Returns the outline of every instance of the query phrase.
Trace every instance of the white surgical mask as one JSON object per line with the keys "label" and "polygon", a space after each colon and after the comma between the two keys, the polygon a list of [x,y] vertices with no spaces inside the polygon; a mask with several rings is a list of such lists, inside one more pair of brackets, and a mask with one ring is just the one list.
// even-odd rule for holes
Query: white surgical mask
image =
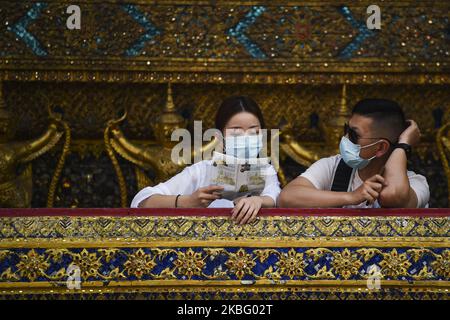
{"label": "white surgical mask", "polygon": [[343,136],[340,142],[340,153],[345,163],[352,168],[357,169],[361,169],[367,166],[371,160],[377,156],[374,156],[368,159],[365,159],[360,156],[360,150],[364,148],[369,147],[379,142],[379,141],[370,144],[363,147],[350,141],[346,136]]}
{"label": "white surgical mask", "polygon": [[237,158],[249,159],[250,158],[256,158],[261,150],[263,145],[263,140],[261,134],[254,135],[248,135],[226,136],[225,139],[225,153],[230,156]]}

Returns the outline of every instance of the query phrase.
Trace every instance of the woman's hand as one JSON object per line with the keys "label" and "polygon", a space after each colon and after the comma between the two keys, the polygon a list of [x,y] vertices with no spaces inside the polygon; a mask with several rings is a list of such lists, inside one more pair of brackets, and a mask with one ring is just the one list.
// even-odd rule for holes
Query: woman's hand
{"label": "woman's hand", "polygon": [[263,204],[263,200],[262,197],[256,196],[252,196],[250,197],[242,197],[235,201],[235,206],[232,211],[232,215],[231,218],[241,225],[252,222],[255,220],[258,213]]}
{"label": "woman's hand", "polygon": [[216,186],[212,185],[213,186],[209,186],[200,188],[190,195],[186,196],[180,196],[178,200],[179,207],[208,207],[212,201],[222,198],[220,193],[224,188],[220,186]]}

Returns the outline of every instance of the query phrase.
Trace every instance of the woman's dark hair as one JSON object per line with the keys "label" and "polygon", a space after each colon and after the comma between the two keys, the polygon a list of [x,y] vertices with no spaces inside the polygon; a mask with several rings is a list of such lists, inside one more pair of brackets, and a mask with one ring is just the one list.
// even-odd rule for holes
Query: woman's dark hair
{"label": "woman's dark hair", "polygon": [[224,129],[229,120],[235,115],[241,112],[247,112],[252,114],[257,117],[260,123],[261,128],[265,128],[265,124],[261,110],[257,103],[251,98],[246,96],[232,96],[225,99],[220,106],[216,114],[215,123],[216,128],[223,132]]}

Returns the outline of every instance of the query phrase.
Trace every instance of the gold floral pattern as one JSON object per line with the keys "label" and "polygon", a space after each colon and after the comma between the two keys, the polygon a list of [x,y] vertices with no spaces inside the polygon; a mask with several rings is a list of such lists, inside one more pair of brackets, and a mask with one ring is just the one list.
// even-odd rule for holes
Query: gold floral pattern
{"label": "gold floral pattern", "polygon": [[86,280],[87,278],[96,276],[99,272],[99,268],[101,267],[100,256],[97,256],[97,253],[89,253],[85,248],[79,253],[73,255],[73,261],[75,265],[79,267],[82,279]]}
{"label": "gold floral pattern", "polygon": [[39,254],[33,249],[27,252],[27,254],[21,255],[20,259],[21,259],[17,266],[18,271],[21,277],[27,278],[31,281],[35,280],[40,276],[45,275],[47,269],[50,265],[44,258],[43,256]]}
{"label": "gold floral pattern", "polygon": [[[164,281],[169,280],[183,281],[188,280],[197,281],[201,284],[211,280],[229,281],[247,279],[257,283],[267,281],[274,284],[280,281],[307,281],[338,280],[343,285],[348,281],[367,281],[368,274],[363,270],[368,270],[375,263],[381,267],[380,274],[384,281],[405,282],[412,280],[423,281],[439,281],[444,285],[449,282],[448,266],[449,250],[425,248],[410,249],[384,248],[344,248],[322,247],[305,250],[297,248],[282,249],[276,248],[242,248],[236,249],[223,247],[201,248],[139,248],[92,248],[79,250],[71,248],[42,250],[30,249],[24,253],[23,249],[11,249],[3,256],[7,263],[0,264],[0,287],[11,282],[28,282],[53,281],[66,283],[67,277],[66,269],[70,264],[79,267],[83,281],[99,282],[122,286],[121,281],[158,281],[158,286],[164,286]],[[11,261],[19,261],[16,265]],[[427,288],[422,284],[420,288]]]}
{"label": "gold floral pattern", "polygon": [[10,250],[0,250],[0,263],[7,255],[8,257],[9,251]]}
{"label": "gold floral pattern", "polygon": [[445,278],[450,279],[450,250],[446,250],[441,254],[443,255],[436,255],[436,260],[431,263],[431,266],[435,273]]}
{"label": "gold floral pattern", "polygon": [[255,261],[256,257],[254,257],[250,254],[246,253],[246,251],[241,248],[235,253],[229,253],[229,258],[227,262],[226,261],[226,266],[229,268],[230,272],[234,273],[238,279],[242,279],[245,275],[249,275],[253,274],[252,269],[256,264]]}
{"label": "gold floral pattern", "polygon": [[406,254],[407,253],[399,254],[395,248],[391,251],[383,254],[384,259],[380,263],[381,268],[381,272],[383,276],[392,277],[396,277],[404,275],[404,276],[408,275],[408,269],[411,265]]}
{"label": "gold floral pattern", "polygon": [[135,253],[130,254],[128,260],[125,262],[124,267],[125,271],[130,275],[134,275],[138,278],[142,278],[142,276],[146,274],[150,274],[152,269],[156,266],[156,264],[150,255],[146,254],[140,247]]}
{"label": "gold floral pattern", "polygon": [[205,264],[204,259],[201,252],[196,252],[190,248],[185,252],[181,251],[177,253],[177,258],[174,263],[178,272],[183,275],[190,279],[195,275],[200,276],[202,275],[202,270]]}
{"label": "gold floral pattern", "polygon": [[358,257],[357,254],[353,254],[346,248],[341,252],[333,252],[333,260],[332,265],[336,274],[340,275],[343,279],[349,279],[350,277],[359,273],[359,269],[361,268],[363,264]]}
{"label": "gold floral pattern", "polygon": [[290,249],[287,254],[282,254],[277,264],[281,276],[285,275],[291,278],[298,277],[305,275],[304,268],[308,265],[304,260],[304,254],[297,252],[293,249]]}
{"label": "gold floral pattern", "polygon": [[[80,267],[82,289],[111,291],[134,289],[138,286],[145,292],[171,289],[175,294],[184,288],[199,294],[216,283],[227,284],[227,290],[236,290],[236,285],[269,293],[270,288],[278,290],[280,282],[288,288],[309,287],[311,282],[326,295],[337,290],[349,290],[357,285],[364,291],[368,277],[367,271],[371,265],[379,265],[382,278],[381,293],[388,296],[386,284],[397,290],[395,296],[405,288],[423,292],[434,289],[439,281],[439,288],[450,288],[449,269],[449,250],[445,247],[448,221],[441,218],[410,218],[382,217],[377,220],[370,217],[264,217],[252,227],[232,227],[225,217],[143,217],[136,228],[136,221],[127,217],[78,218],[39,217],[13,220],[5,219],[7,227],[1,228],[0,233],[7,231],[11,238],[0,235],[0,242],[3,246],[0,252],[0,290],[31,290],[27,284],[32,282],[34,287],[46,282],[64,287],[68,277],[66,269],[71,265]],[[418,239],[414,227],[394,228],[389,225],[408,218],[419,225],[428,225],[426,237]],[[381,236],[376,229],[383,225],[388,226],[395,237]],[[354,238],[342,238],[340,227],[349,227]],[[38,237],[41,231],[56,230],[47,238]],[[248,280],[253,286],[244,286]],[[338,284],[331,288],[329,282]],[[197,233],[202,233],[201,239]]]}

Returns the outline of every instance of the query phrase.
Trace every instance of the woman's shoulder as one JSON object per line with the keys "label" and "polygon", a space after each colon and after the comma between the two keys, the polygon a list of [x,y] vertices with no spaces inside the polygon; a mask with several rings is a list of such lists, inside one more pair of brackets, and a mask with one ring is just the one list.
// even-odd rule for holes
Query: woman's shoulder
{"label": "woman's shoulder", "polygon": [[275,167],[271,164],[267,166],[267,171],[272,174],[276,174],[276,171]]}
{"label": "woman's shoulder", "polygon": [[212,160],[202,160],[185,167],[184,171],[185,170],[189,172],[203,172],[204,169],[212,165]]}
{"label": "woman's shoulder", "polygon": [[203,160],[199,161],[190,165],[190,167],[197,167],[202,168],[200,167],[208,166],[212,165],[213,160]]}

